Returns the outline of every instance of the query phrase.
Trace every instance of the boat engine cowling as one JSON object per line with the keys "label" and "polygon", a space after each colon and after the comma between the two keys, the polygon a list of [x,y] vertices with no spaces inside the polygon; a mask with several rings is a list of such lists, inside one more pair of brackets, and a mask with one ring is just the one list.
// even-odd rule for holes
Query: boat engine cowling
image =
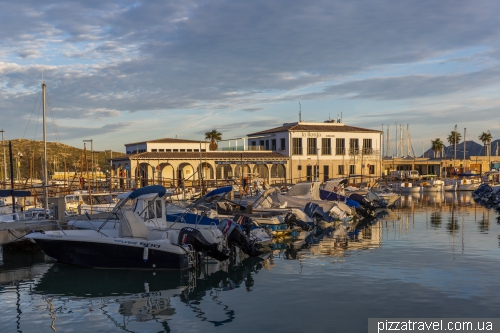
{"label": "boat engine cowling", "polygon": [[292,229],[295,225],[296,226],[300,227],[303,231],[308,231],[312,230],[312,226],[298,218],[297,217],[295,214],[290,212],[286,215],[284,220],[286,224],[288,224]]}
{"label": "boat engine cowling", "polygon": [[246,236],[242,230],[239,225],[230,219],[225,219],[221,221],[218,227],[221,232],[226,236],[229,244],[234,244],[238,246],[245,253],[250,256],[260,256],[263,252],[258,249],[260,245],[254,243]]}
{"label": "boat engine cowling", "polygon": [[[230,256],[230,250],[224,247],[221,243],[216,241],[216,239],[208,234],[204,234],[204,232],[210,232],[210,230],[206,230],[196,229],[190,227],[186,227],[179,230],[178,243],[180,245],[184,245],[188,244],[192,245],[195,250],[199,252],[205,252],[209,256],[217,260],[222,261],[227,260]],[[207,238],[212,238],[210,242]]]}

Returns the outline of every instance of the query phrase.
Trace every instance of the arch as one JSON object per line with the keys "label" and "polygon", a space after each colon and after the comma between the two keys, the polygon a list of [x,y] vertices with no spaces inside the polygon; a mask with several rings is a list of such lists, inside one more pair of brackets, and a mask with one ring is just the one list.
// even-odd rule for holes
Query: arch
{"label": "arch", "polygon": [[216,168],[216,179],[227,179],[232,178],[233,174],[232,166],[228,164],[218,164]]}
{"label": "arch", "polygon": [[175,177],[174,172],[174,166],[167,162],[168,163],[163,163],[159,164],[158,176],[158,180],[160,184],[166,187],[170,187],[173,185]]}
{"label": "arch", "polygon": [[214,169],[211,164],[207,163],[208,162],[204,162],[201,164],[203,179],[209,180],[213,180],[214,178]]}
{"label": "arch", "polygon": [[194,173],[195,169],[194,168],[190,163],[184,162],[178,166],[177,171],[177,180],[184,179],[186,183],[183,185],[188,185],[189,183],[192,187],[192,185],[195,179]]}
{"label": "arch", "polygon": [[136,175],[140,183],[141,187],[147,186],[153,184],[154,182],[154,167],[148,163],[139,163],[137,170],[136,171]]}
{"label": "arch", "polygon": [[242,165],[236,165],[235,168],[234,176],[238,179],[239,178],[248,177],[248,176],[251,172],[250,166],[248,164],[244,164]]}
{"label": "arch", "polygon": [[268,179],[269,175],[269,170],[267,166],[268,165],[260,164],[256,164],[253,169],[253,172],[257,177],[265,179]]}
{"label": "arch", "polygon": [[282,164],[273,164],[271,168],[271,178],[277,178],[284,179],[286,176],[286,169],[284,165]]}

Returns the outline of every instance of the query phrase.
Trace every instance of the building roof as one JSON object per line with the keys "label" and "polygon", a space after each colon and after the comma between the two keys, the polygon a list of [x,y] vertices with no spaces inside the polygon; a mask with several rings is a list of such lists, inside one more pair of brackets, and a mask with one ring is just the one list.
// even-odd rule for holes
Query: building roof
{"label": "building roof", "polygon": [[132,154],[121,156],[117,158],[113,158],[113,161],[135,159],[200,159],[200,153],[202,159],[228,159],[237,160],[260,159],[283,160],[288,158],[288,157],[279,153],[264,151],[212,151],[208,152],[147,152],[136,154]]}
{"label": "building roof", "polygon": [[248,136],[267,134],[282,132],[301,131],[330,132],[353,132],[376,133],[381,133],[381,131],[346,125],[338,123],[317,123],[299,122],[295,123],[285,124],[282,126],[254,133],[248,134]]}
{"label": "building roof", "polygon": [[175,138],[159,138],[161,139],[156,139],[138,142],[125,144],[125,146],[129,146],[134,145],[148,143],[200,143],[200,141],[203,143],[207,142],[208,143],[207,141],[195,140],[179,139]]}

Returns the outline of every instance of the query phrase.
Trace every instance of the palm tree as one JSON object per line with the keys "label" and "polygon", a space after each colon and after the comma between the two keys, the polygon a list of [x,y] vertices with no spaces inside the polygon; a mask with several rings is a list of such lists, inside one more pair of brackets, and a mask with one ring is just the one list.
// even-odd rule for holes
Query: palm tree
{"label": "palm tree", "polygon": [[490,155],[486,153],[488,152],[489,153],[490,152],[488,148],[490,143],[491,143],[492,137],[491,133],[489,131],[487,132],[483,132],[479,137],[479,138],[483,143],[485,147],[485,155]]}
{"label": "palm tree", "polygon": [[218,140],[219,142],[222,138],[222,133],[219,132],[215,129],[211,130],[213,131],[207,132],[205,134],[205,139],[209,139],[211,142],[209,146],[209,149],[213,151],[217,150],[218,147],[217,142]]}
{"label": "palm tree", "polygon": [[447,141],[452,145],[458,144],[461,140],[461,134],[459,132],[455,131],[451,131],[450,135],[448,136]]}
{"label": "palm tree", "polygon": [[434,152],[434,158],[436,158],[438,154],[438,152],[441,152],[444,147],[444,143],[442,142],[440,138],[436,138],[435,140],[431,140],[431,148]]}

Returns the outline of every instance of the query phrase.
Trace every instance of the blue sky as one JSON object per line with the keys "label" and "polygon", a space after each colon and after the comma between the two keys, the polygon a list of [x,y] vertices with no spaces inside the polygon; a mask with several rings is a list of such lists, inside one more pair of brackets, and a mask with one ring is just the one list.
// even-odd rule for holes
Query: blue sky
{"label": "blue sky", "polygon": [[228,139],[298,120],[299,101],[304,121],[322,121],[342,113],[344,124],[376,129],[389,125],[394,138],[395,123],[410,124],[412,142],[417,152],[429,148],[431,140],[440,137],[444,142],[456,123],[460,133],[467,127],[467,140],[476,140],[483,131],[490,130],[494,140],[500,138],[499,96],[500,74],[500,2],[493,0],[461,1],[387,1],[381,0],[321,1],[228,1],[222,0],[200,1],[26,1],[0,1],[0,120],[6,138],[42,139],[40,97],[42,71],[49,95],[49,139],[83,148],[82,140],[93,138],[95,150],[111,149],[123,152],[125,143],[165,137],[177,137],[200,140],[205,132],[216,128]]}

